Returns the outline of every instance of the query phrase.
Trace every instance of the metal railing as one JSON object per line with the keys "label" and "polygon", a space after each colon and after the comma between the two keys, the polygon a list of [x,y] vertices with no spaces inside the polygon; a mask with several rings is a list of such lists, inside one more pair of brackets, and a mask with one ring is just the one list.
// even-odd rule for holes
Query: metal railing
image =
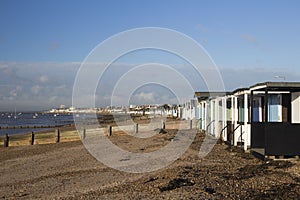
{"label": "metal railing", "polygon": [[206,129],[207,134],[208,133],[208,129],[215,121],[216,120],[212,120],[207,126]]}

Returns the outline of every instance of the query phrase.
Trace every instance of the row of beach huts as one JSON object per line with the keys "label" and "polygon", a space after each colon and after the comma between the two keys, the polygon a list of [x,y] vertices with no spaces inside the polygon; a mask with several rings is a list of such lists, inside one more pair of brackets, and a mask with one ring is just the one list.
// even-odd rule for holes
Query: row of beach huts
{"label": "row of beach huts", "polygon": [[179,118],[196,120],[199,128],[209,134],[220,139],[229,145],[240,147],[258,157],[265,158],[277,158],[300,157],[300,82],[266,82],[256,84],[248,88],[239,88],[232,92],[196,92],[194,99],[182,105],[178,111]]}

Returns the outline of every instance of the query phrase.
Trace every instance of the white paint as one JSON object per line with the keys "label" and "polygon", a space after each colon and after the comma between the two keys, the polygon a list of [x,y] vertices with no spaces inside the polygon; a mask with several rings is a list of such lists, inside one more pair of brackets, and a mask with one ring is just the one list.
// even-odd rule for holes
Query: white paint
{"label": "white paint", "polygon": [[231,96],[231,121],[233,125],[234,123],[234,119],[235,121],[234,116],[234,96]]}
{"label": "white paint", "polygon": [[221,129],[221,125],[220,124],[221,121],[220,112],[221,114],[220,109],[219,101],[220,103],[220,98],[216,98],[215,109],[215,133],[214,133],[217,138],[219,138]]}
{"label": "white paint", "polygon": [[199,113],[201,114],[200,117],[200,126],[203,130],[204,115],[204,110],[203,103],[201,100],[200,105],[200,109]]}
{"label": "white paint", "polygon": [[[288,94],[291,92],[287,91],[268,91],[268,94]],[[265,94],[265,91],[254,91],[254,94]]]}
{"label": "white paint", "polygon": [[[226,127],[227,123],[226,124],[227,120],[227,115],[226,100],[228,98],[224,97],[222,99],[222,104],[223,118],[222,125],[222,129]],[[227,132],[225,129],[223,132],[223,141],[227,141]]]}
{"label": "white paint", "polygon": [[278,95],[278,122],[282,122],[282,95],[280,95],[282,94]]}
{"label": "white paint", "polygon": [[300,123],[300,92],[294,92],[296,93],[292,93],[292,103],[291,107],[292,111],[292,123]]}
{"label": "white paint", "polygon": [[246,92],[244,95],[244,136],[243,134],[244,142],[244,150],[246,151],[250,145],[250,140],[251,142],[250,138],[251,136],[250,131],[251,127],[249,123],[248,125],[249,118],[249,114],[248,101],[248,95]]}
{"label": "white paint", "polygon": [[[238,108],[237,97],[234,97],[234,127],[235,129],[238,125]],[[239,128],[235,131],[234,132],[234,146],[237,146],[238,139],[240,135]]]}
{"label": "white paint", "polygon": [[253,90],[253,91],[265,88],[268,86],[265,85],[261,85],[259,86],[253,87],[249,90]]}
{"label": "white paint", "polygon": [[208,103],[206,102],[205,101],[203,105],[204,105],[205,114],[204,112],[203,123],[203,129],[205,130],[207,125],[207,121],[208,111]]}
{"label": "white paint", "polygon": [[215,135],[215,124],[217,123],[216,120],[216,101],[214,100],[212,101],[211,112],[212,112],[211,119],[211,127],[210,125],[211,130],[211,134],[214,135]]}

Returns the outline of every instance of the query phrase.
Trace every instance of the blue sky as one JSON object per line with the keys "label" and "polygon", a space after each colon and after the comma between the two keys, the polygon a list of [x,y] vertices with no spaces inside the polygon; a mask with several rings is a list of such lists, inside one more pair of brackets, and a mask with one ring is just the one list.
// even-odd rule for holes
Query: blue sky
{"label": "blue sky", "polygon": [[[300,1],[295,0],[281,1],[277,0],[251,1],[213,1],[189,0],[185,1],[167,0],[137,1],[133,0],[123,1],[110,0],[104,1],[58,1],[54,0],[48,1],[28,0],[24,1],[10,0],[1,0],[0,5],[0,76],[6,76],[1,82],[2,93],[0,107],[1,111],[9,108],[14,104],[22,108],[42,109],[62,103],[69,104],[73,80],[80,64],[93,48],[104,40],[113,35],[129,29],[143,27],[161,27],[173,29],[191,37],[204,47],[221,71],[226,89],[230,90],[243,86],[248,86],[257,82],[273,80],[275,75],[285,75],[287,81],[295,81],[300,80],[300,60],[298,59],[300,50]],[[51,93],[40,94],[47,87],[51,91],[61,87],[65,87],[69,96]],[[34,93],[32,100],[22,104],[20,98],[30,91]],[[57,100],[50,103],[42,99],[48,99],[57,95]],[[131,62],[144,62],[143,57],[138,57]],[[64,77],[55,73],[60,70],[66,71]],[[60,77],[57,82],[54,77]],[[13,90],[18,91],[14,96]]]}

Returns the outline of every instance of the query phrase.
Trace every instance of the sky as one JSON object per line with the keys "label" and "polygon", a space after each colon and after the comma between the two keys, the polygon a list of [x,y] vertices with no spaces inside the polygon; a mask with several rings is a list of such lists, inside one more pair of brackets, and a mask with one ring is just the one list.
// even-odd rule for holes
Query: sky
{"label": "sky", "polygon": [[[170,29],[183,33],[201,45],[219,69],[226,90],[231,91],[237,88],[250,86],[258,82],[273,81],[300,81],[300,60],[298,59],[300,50],[300,1],[294,0],[254,0],[250,1],[186,0],[150,0],[104,0],[94,1],[66,0],[62,1],[54,0],[49,1],[29,0],[24,1],[12,0],[0,0],[0,110],[44,110],[64,104],[68,106],[72,105],[72,93],[76,75],[82,63],[97,45],[114,35],[134,28],[151,27],[158,27]],[[197,84],[197,79],[184,61],[176,58],[170,60],[170,55],[159,52],[143,51],[118,60],[116,66],[108,76],[113,76],[117,70],[126,72],[135,65],[149,62],[153,62],[186,67],[184,76],[191,80],[195,90],[206,90],[202,83]],[[130,101],[137,104],[169,101],[176,104],[176,99],[167,88],[156,86],[152,89],[148,85],[143,88],[139,88],[133,93]],[[98,93],[97,102],[101,107],[110,103],[103,98],[106,94]],[[104,82],[99,88],[112,88],[116,81],[111,83]],[[179,94],[180,98],[190,98],[184,94]],[[285,78],[273,78],[278,75]],[[100,58],[99,62],[106,62]]]}

